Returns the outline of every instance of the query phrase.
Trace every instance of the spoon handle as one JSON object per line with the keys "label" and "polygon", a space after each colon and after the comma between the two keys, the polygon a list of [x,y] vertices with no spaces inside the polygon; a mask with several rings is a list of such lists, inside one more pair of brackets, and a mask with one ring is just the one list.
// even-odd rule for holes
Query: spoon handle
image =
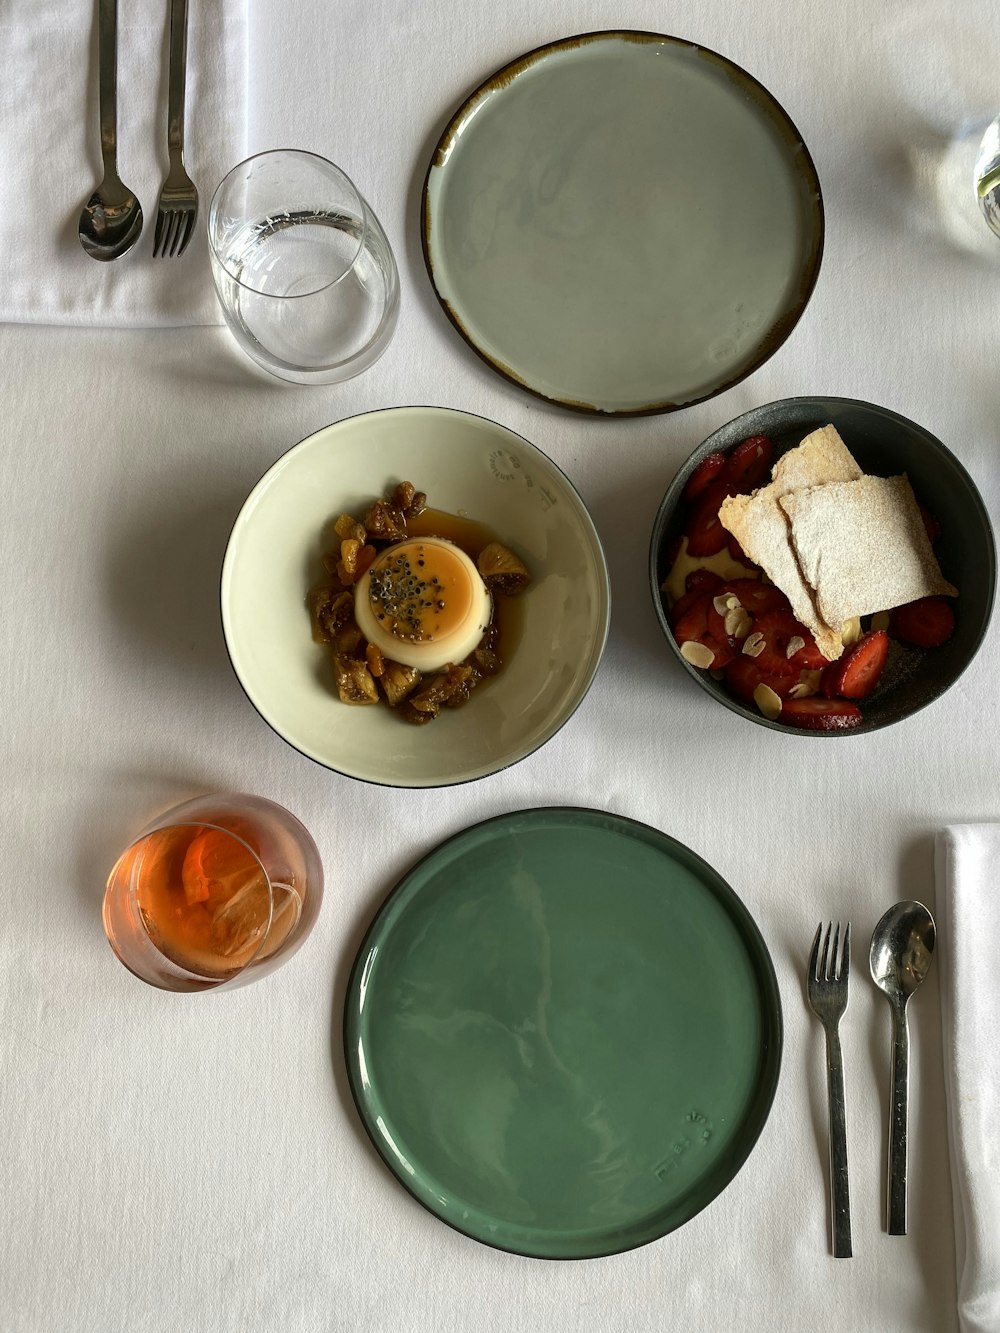
{"label": "spoon handle", "polygon": [[100,0],[98,18],[100,126],[102,155],[105,163],[114,166],[116,159],[116,138],[117,26],[117,0]]}
{"label": "spoon handle", "polygon": [[892,1023],[893,1039],[891,1069],[891,1092],[889,1134],[887,1195],[887,1230],[889,1235],[906,1235],[907,1122],[908,1116],[908,1030],[905,1004],[892,1007]]}

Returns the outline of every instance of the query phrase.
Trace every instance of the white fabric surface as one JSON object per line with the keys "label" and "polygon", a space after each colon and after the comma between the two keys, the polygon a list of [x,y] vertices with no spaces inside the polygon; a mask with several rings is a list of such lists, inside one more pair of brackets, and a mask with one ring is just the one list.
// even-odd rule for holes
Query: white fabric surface
{"label": "white fabric surface", "polygon": [[940,929],[942,1033],[957,1241],[959,1316],[963,1333],[993,1333],[1000,1328],[1000,1133],[996,1124],[1000,1098],[1000,989],[995,922],[997,869],[1000,864],[1000,824],[954,826],[938,836],[938,925]]}
{"label": "white fabric surface", "polygon": [[[772,1329],[947,1333],[957,1327],[954,1233],[936,967],[911,1004],[910,1235],[884,1235],[884,1167],[890,1048],[889,1008],[865,975],[865,941],[887,905],[904,896],[935,906],[933,836],[944,825],[998,819],[999,768],[993,719],[1000,660],[996,628],[949,695],[894,729],[832,743],[768,733],[715,706],[671,661],[651,613],[645,566],[655,508],[678,466],[710,431],[752,406],[791,394],[838,393],[879,402],[920,422],[953,448],[976,480],[995,523],[1000,506],[996,358],[1000,249],[944,188],[954,140],[996,112],[1000,33],[996,0],[958,0],[945,21],[929,0],[790,6],[786,0],[633,1],[627,12],[598,0],[502,0],[487,10],[454,0],[306,0],[298,7],[252,2],[250,151],[292,145],[324,153],[349,171],[385,226],[401,268],[400,326],[385,356],[365,376],[333,389],[291,388],[257,374],[222,329],[116,331],[0,326],[5,389],[0,425],[0,558],[6,603],[0,627],[0,702],[7,787],[0,846],[8,887],[0,897],[0,1323],[12,1333],[414,1331],[427,1333]],[[340,1043],[346,973],[374,911],[401,871],[448,833],[509,809],[560,802],[600,806],[654,824],[694,848],[736,888],[759,924],[773,954],[786,1019],[783,1070],[773,1110],[759,1143],[730,1188],[679,1232],[631,1254],[585,1263],[542,1263],[488,1250],[442,1226],[403,1191],[370,1148],[350,1101]],[[549,38],[622,23],[673,32],[727,53],[773,90],[804,134],[824,187],[828,235],[820,281],[806,314],[782,350],[748,380],[713,401],[668,417],[602,422],[550,409],[492,374],[453,332],[427,284],[417,231],[420,188],[432,146],[458,100],[499,65]],[[402,403],[436,403],[481,413],[526,435],[568,472],[589,506],[608,553],[613,587],[612,637],[592,692],[569,724],[542,750],[508,772],[443,794],[384,790],[341,780],[293,752],[261,722],[231,676],[218,618],[218,576],[231,522],[256,478],[301,436],[345,415]],[[316,835],[328,876],[325,903],[312,938],[290,963],[258,986],[209,997],[173,997],[141,986],[110,955],[99,921],[104,876],[124,842],[156,811],[199,790],[253,790],[288,805]],[[855,1258],[829,1257],[823,1038],[803,998],[805,961],[817,922],[851,919],[858,962],[844,1029]],[[10,163],[14,122],[6,109],[0,151]]]}
{"label": "white fabric surface", "polygon": [[113,327],[142,327],[223,323],[211,284],[206,225],[211,194],[227,171],[247,155],[247,0],[192,0],[189,6],[185,163],[199,191],[200,210],[196,233],[181,260],[151,262],[158,198],[168,166],[166,141],[169,10],[168,0],[121,0],[118,16],[118,152],[120,177],[138,198],[143,212],[143,231],[132,250],[113,262],[97,262],[85,254],[77,237],[81,209],[101,179],[96,0],[6,0],[0,12],[0,122],[4,127],[5,218],[19,232],[0,248],[0,320]]}

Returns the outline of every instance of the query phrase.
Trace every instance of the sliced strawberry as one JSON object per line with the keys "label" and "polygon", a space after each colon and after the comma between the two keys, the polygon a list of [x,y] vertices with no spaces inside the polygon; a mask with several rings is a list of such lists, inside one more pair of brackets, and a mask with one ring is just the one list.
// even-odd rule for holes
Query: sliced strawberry
{"label": "sliced strawberry", "polygon": [[764,635],[764,647],[757,659],[763,669],[774,674],[798,673],[803,670],[818,670],[827,666],[827,659],[823,657],[810,631],[797,620],[791,610],[775,609],[759,614],[754,621],[754,630]]}
{"label": "sliced strawberry", "polygon": [[932,545],[936,543],[940,535],[941,529],[941,525],[937,519],[923,504],[918,502],[918,506],[928,538]]}
{"label": "sliced strawberry", "polygon": [[714,593],[723,586],[722,576],[711,570],[703,568],[697,568],[688,574],[685,581],[686,592],[703,591],[710,591]]}
{"label": "sliced strawberry", "polygon": [[692,507],[686,530],[688,539],[687,551],[690,556],[702,557],[715,554],[725,547],[729,536],[728,531],[722,526],[718,513],[720,505],[729,493],[728,488],[717,481],[707,486]]}
{"label": "sliced strawberry", "polygon": [[950,638],[955,629],[955,616],[950,602],[942,596],[930,596],[904,605],[893,610],[890,616],[890,632],[892,636],[914,646],[928,648],[940,646]]}
{"label": "sliced strawberry", "polygon": [[847,700],[823,698],[819,696],[810,696],[802,698],[783,700],[779,721],[798,728],[816,731],[835,731],[851,729],[860,725],[863,719],[860,709],[853,703]]}
{"label": "sliced strawberry", "polygon": [[703,492],[712,482],[716,480],[726,465],[727,457],[724,453],[718,451],[710,453],[698,463],[685,485],[683,493],[684,498],[689,501],[693,500]]}
{"label": "sliced strawberry", "polygon": [[780,610],[790,610],[790,604],[785,594],[775,586],[752,578],[743,578],[725,582],[717,595],[729,592],[733,593],[751,617],[756,617],[769,611]]}
{"label": "sliced strawberry", "polygon": [[755,659],[740,653],[725,667],[725,682],[733,694],[750,706],[755,706],[754,692],[759,685],[764,684],[780,696],[786,696],[798,680],[796,675],[772,675],[762,670]]}
{"label": "sliced strawberry", "polygon": [[731,493],[749,493],[760,485],[770,469],[773,456],[773,446],[770,438],[764,435],[756,435],[743,440],[727,455],[725,468],[720,472],[720,481],[732,488]]}
{"label": "sliced strawberry", "polygon": [[821,692],[828,698],[864,699],[870,695],[878,683],[887,659],[889,647],[889,637],[885,630],[871,631],[853,645],[846,649],[841,658],[829,664],[824,670],[821,680]]}
{"label": "sliced strawberry", "polygon": [[740,544],[732,534],[730,534],[727,543],[727,548],[732,559],[745,566],[751,569],[755,568],[753,563],[746,554]]}
{"label": "sliced strawberry", "polygon": [[699,620],[697,611],[691,622],[691,627],[696,627],[697,631],[692,637],[698,637],[699,633],[703,631],[708,608],[711,604],[711,595],[706,589],[694,589],[685,592],[671,607],[668,616],[671,627],[677,637],[678,628],[693,608],[703,607]]}
{"label": "sliced strawberry", "polygon": [[712,669],[721,669],[734,657],[734,648],[723,641],[717,640],[711,633],[708,626],[708,615],[712,608],[712,591],[695,591],[684,594],[671,609],[670,620],[675,639],[679,646],[692,641],[700,643],[709,648],[713,654]]}

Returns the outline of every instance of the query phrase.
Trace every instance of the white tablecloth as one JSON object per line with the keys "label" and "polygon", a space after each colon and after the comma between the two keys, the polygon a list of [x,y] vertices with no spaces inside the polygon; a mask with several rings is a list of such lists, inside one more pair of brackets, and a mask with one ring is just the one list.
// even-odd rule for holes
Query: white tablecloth
{"label": "white tablecloth", "polygon": [[[0,557],[5,593],[0,680],[7,796],[0,835],[7,886],[0,902],[0,1323],[10,1330],[698,1330],[839,1328],[888,1332],[955,1328],[955,1264],[936,973],[911,1004],[910,1236],[889,1239],[882,1224],[890,1013],[865,976],[866,939],[886,905],[903,896],[933,903],[933,832],[943,824],[997,818],[996,631],[946,698],[891,730],[833,745],[766,733],[717,707],[671,662],[651,610],[644,563],[655,506],[678,465],[708,432],[751,406],[790,394],[837,394],[873,400],[914,418],[949,444],[973,474],[995,519],[1000,498],[997,363],[1000,248],[947,203],[953,141],[996,113],[1000,12],[995,0],[962,0],[947,16],[930,2],[791,6],[784,0],[608,4],[372,0],[288,7],[252,0],[250,150],[294,145],[342,163],[380,215],[401,264],[402,310],[396,339],[374,370],[339,388],[296,389],[263,379],[240,357],[224,329],[110,332],[4,325]],[[730,1188],[680,1232],[628,1255],[584,1263],[543,1263],[489,1250],[439,1224],[398,1186],[371,1149],[349,1100],[339,1035],[348,968],[376,907],[403,869],[444,835],[506,809],[549,803],[593,804],[653,823],[695,848],[736,888],[758,921],[772,951],[785,1010],[785,1057],[775,1106],[759,1144]],[[494,376],[458,338],[439,310],[423,270],[416,224],[428,152],[457,101],[496,66],[549,38],[621,24],[679,34],[728,54],[780,98],[810,145],[825,192],[828,243],[819,284],[806,315],[781,351],[750,379],[712,402],[669,417],[601,422],[551,409]],[[507,424],[541,446],[577,483],[607,544],[615,617],[605,662],[584,707],[546,748],[510,771],[439,796],[354,785],[297,755],[261,722],[234,681],[221,637],[216,586],[229,527],[252,482],[293,442],[334,418],[408,402],[461,407]],[[99,924],[103,877],[124,841],[158,808],[199,791],[254,790],[288,805],[316,834],[329,878],[321,920],[303,951],[264,984],[214,996],[181,998],[143,987],[112,958]],[[830,1258],[826,1201],[826,1107],[821,1032],[803,1002],[804,961],[818,920],[852,919],[858,968],[844,1029],[855,1258]],[[4,141],[16,132],[17,108],[0,100]]]}

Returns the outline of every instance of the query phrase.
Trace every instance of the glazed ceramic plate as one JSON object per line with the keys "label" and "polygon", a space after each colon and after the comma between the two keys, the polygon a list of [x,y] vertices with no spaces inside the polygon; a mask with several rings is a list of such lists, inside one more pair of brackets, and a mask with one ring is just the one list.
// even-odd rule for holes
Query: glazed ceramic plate
{"label": "glazed ceramic plate", "polygon": [[[483,418],[442,408],[408,407],[374,412],[336,422],[299,443],[275,463],[249,495],[233,527],[223,567],[221,601],[225,639],[235,673],[257,711],[286,741],[319,763],[351,777],[399,787],[431,787],[472,780],[511,765],[537,749],[559,730],[585,697],[601,659],[610,620],[610,590],[602,545],[584,504],[567,478],[544,454],[514,432]],[[518,598],[519,634],[500,675],[478,688],[464,709],[446,710],[428,727],[409,726],[385,706],[351,707],[338,698],[329,649],[313,642],[307,603],[308,589],[328,581],[321,556],[337,546],[331,526],[342,512],[364,515],[371,501],[404,478],[427,493],[432,507],[478,520],[521,555],[532,575],[532,585]]]}
{"label": "glazed ceramic plate", "polygon": [[424,186],[422,228],[425,261],[439,298],[458,331],[496,370],[531,391],[566,407],[611,414],[663,412],[686,406],[729,388],[763,363],[783,343],[805,308],[818,274],[823,242],[823,210],[816,170],[795,126],[774,98],[751,75],[716,53],[679,39],[642,32],[599,32],[552,43],[510,63],[481,85],[456,112],[436,148]]}
{"label": "glazed ceramic plate", "polygon": [[345,1021],[346,1056],[353,1093],[368,1134],[400,1182],[441,1220],[484,1243],[533,1257],[582,1258],[624,1251],[669,1233],[710,1203],[737,1173],[761,1132],[774,1095],[780,1062],[782,1016],[769,952],[749,914],[729,886],[695,853],[653,828],[611,814],[578,808],[545,808],[505,815],[466,830],[438,847],[403,878],[381,909],[362,946],[350,982]]}

